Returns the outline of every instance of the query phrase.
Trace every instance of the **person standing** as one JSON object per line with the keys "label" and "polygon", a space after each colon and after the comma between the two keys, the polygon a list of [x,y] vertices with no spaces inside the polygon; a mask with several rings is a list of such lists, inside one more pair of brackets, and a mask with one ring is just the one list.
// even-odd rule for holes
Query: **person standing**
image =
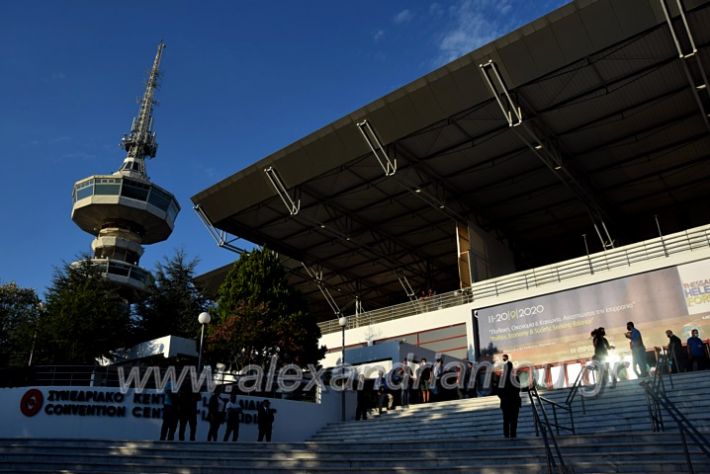
{"label": "person standing", "polygon": [[168,383],[164,390],[163,397],[163,413],[160,437],[161,441],[166,440],[173,441],[177,425],[177,399],[176,395],[173,391],[170,383]]}
{"label": "person standing", "polygon": [[689,368],[693,371],[702,370],[706,369],[708,358],[704,342],[699,337],[698,329],[692,329],[691,333],[691,337],[687,339],[687,349],[689,361]]}
{"label": "person standing", "polygon": [[667,356],[671,364],[671,373],[685,372],[685,363],[681,340],[670,330],[666,330],[666,334],[669,339]]}
{"label": "person standing", "polygon": [[220,425],[224,422],[225,416],[226,401],[221,396],[221,387],[217,387],[210,398],[208,404],[208,413],[207,417],[209,424],[209,429],[207,441],[218,441],[218,433]]}
{"label": "person standing", "polygon": [[179,430],[179,440],[184,442],[186,429],[189,423],[190,431],[190,441],[195,441],[196,437],[197,415],[197,404],[201,398],[199,393],[193,392],[191,384],[183,383],[178,393],[178,408]]}
{"label": "person standing", "polygon": [[258,433],[258,442],[265,441],[270,443],[272,434],[272,428],[274,420],[274,414],[270,407],[270,400],[265,400],[259,405],[257,413]]}
{"label": "person standing", "polygon": [[630,345],[633,359],[634,369],[638,377],[648,377],[648,366],[646,356],[646,351],[640,331],[636,329],[633,322],[627,322],[627,331],[625,335],[630,341]]}
{"label": "person standing", "polygon": [[513,365],[507,354],[503,354],[503,360],[504,364],[497,388],[497,393],[500,399],[500,405],[503,415],[503,427],[504,437],[514,439],[517,434],[517,426],[519,411],[522,403],[520,395],[520,384],[517,377],[514,373]]}
{"label": "person standing", "polygon": [[475,397],[475,391],[472,385],[473,383],[472,379],[473,373],[473,364],[470,360],[466,360],[465,362],[463,378],[462,382],[463,384],[462,392],[463,398],[471,398]]}
{"label": "person standing", "polygon": [[355,419],[358,421],[362,419],[363,420],[367,420],[367,412],[369,408],[369,395],[366,386],[365,378],[364,374],[359,374],[358,379],[358,385],[356,388],[356,401],[357,399]]}
{"label": "person standing", "polygon": [[383,370],[379,370],[379,376],[375,383],[375,387],[377,391],[378,397],[378,406],[379,414],[382,414],[383,408],[385,405],[388,411],[391,411],[393,406],[393,396],[388,392],[388,388],[385,375]]}
{"label": "person standing", "polygon": [[428,403],[430,400],[430,394],[431,380],[432,374],[431,367],[426,358],[422,358],[419,365],[418,370],[418,374],[419,388],[421,392],[421,399],[422,403]]}
{"label": "person standing", "polygon": [[612,383],[610,388],[615,388],[617,380],[614,368],[610,371],[607,359],[609,350],[615,348],[610,345],[605,337],[605,330],[602,326],[592,332],[594,351],[593,359],[599,364],[600,372],[599,378],[602,384],[602,388],[606,386],[608,377],[611,376]]}
{"label": "person standing", "polygon": [[237,442],[239,435],[239,431],[240,417],[242,410],[237,400],[237,394],[232,394],[225,407],[226,411],[226,429],[223,441],[228,441],[231,433],[233,442]]}
{"label": "person standing", "polygon": [[432,381],[430,389],[434,397],[435,402],[443,399],[443,392],[441,384],[441,378],[444,372],[443,361],[441,357],[442,356],[438,356],[432,369]]}
{"label": "person standing", "polygon": [[410,401],[410,384],[413,374],[411,367],[409,367],[407,358],[402,361],[402,365],[400,369],[401,373],[401,377],[400,381],[401,385],[400,398],[400,405],[404,408],[409,407]]}

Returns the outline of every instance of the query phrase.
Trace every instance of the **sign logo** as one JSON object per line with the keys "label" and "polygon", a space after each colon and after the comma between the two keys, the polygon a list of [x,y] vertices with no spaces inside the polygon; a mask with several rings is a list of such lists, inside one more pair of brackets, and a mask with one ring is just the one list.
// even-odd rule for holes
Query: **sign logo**
{"label": "sign logo", "polygon": [[23,396],[20,403],[20,409],[23,415],[30,417],[34,416],[41,410],[43,403],[43,396],[40,390],[36,389],[29,389]]}

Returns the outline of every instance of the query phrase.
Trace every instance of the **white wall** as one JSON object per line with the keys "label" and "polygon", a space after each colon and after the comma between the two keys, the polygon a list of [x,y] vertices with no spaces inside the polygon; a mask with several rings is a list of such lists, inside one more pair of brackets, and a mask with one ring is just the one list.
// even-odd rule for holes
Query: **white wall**
{"label": "white wall", "polygon": [[[163,403],[134,403],[134,390],[128,391],[121,401],[105,402],[51,401],[53,392],[67,390],[86,393],[121,394],[117,388],[92,387],[32,387],[0,389],[0,438],[81,438],[127,440],[159,440],[162,419],[134,416],[133,409],[147,410],[148,414],[155,408],[154,416],[158,416]],[[316,431],[329,422],[340,421],[340,393],[330,391],[321,396],[322,403],[314,403],[275,399],[270,399],[272,409],[276,409],[272,438],[272,442],[299,442],[310,438]],[[47,414],[48,406],[58,404],[81,406],[93,405],[125,410],[125,416],[81,416],[77,414]],[[243,413],[246,418],[240,425],[239,441],[248,442],[257,441],[256,410],[245,409]],[[31,389],[38,389],[43,395],[42,408],[33,416],[25,416],[20,409],[22,397]],[[208,424],[198,413],[197,441],[206,441]],[[206,416],[206,403],[209,394],[205,393],[199,409]],[[240,400],[257,402],[264,399],[254,397],[240,396]],[[354,403],[348,403],[348,418],[354,413]],[[149,398],[156,390],[144,390],[143,394]],[[226,425],[222,425],[219,434],[224,435]],[[189,438],[189,427],[185,435]],[[249,418],[255,419],[250,424]]]}
{"label": "white wall", "polygon": [[[473,357],[473,331],[471,317],[473,306],[471,303],[458,306],[424,313],[371,325],[346,330],[345,341],[346,346],[366,343],[368,337],[373,336],[374,340],[397,336],[430,329],[434,329],[457,324],[465,323],[469,350],[469,358]],[[336,332],[323,335],[319,341],[319,345],[325,345],[329,350],[342,347],[341,332]],[[321,364],[326,367],[335,366],[340,358],[340,352],[327,354]]]}

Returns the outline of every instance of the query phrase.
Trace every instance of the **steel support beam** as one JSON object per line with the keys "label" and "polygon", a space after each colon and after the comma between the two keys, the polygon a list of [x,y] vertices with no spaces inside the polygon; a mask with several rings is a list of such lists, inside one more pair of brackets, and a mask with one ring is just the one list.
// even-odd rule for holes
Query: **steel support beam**
{"label": "steel support beam", "polygon": [[602,244],[605,249],[614,247],[614,242],[607,229],[605,222],[609,214],[598,201],[592,189],[580,180],[570,168],[565,165],[562,154],[554,142],[544,130],[530,120],[523,120],[523,111],[527,115],[535,115],[535,111],[528,106],[525,111],[519,102],[514,101],[494,62],[491,60],[478,66],[489,90],[496,100],[500,109],[509,125],[516,135],[561,182],[576,195],[580,202],[584,205]]}
{"label": "steel support beam", "polygon": [[219,247],[226,249],[241,255],[247,251],[240,247],[235,246],[233,243],[241,238],[236,236],[232,237],[228,237],[228,233],[225,231],[216,229],[209,218],[199,204],[192,206],[198,216],[205,226],[212,237]]}

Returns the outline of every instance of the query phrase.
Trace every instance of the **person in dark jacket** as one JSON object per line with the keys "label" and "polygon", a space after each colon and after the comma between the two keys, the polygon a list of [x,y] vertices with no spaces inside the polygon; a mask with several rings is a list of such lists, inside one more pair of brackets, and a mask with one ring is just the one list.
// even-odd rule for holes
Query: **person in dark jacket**
{"label": "person in dark jacket", "polygon": [[668,348],[668,356],[671,363],[671,373],[685,372],[685,353],[684,353],[681,340],[669,329],[665,332],[669,339]]}
{"label": "person in dark jacket", "polygon": [[387,410],[391,411],[393,407],[393,402],[394,398],[392,394],[389,393],[385,375],[383,370],[379,370],[379,376],[375,383],[375,389],[377,390],[378,400],[378,409],[380,414],[382,414],[383,409],[386,405]]}
{"label": "person in dark jacket", "polygon": [[177,425],[177,394],[174,392],[170,383],[168,383],[164,390],[163,397],[163,413],[160,437],[160,440],[166,440],[173,441]]}
{"label": "person in dark jacket", "polygon": [[615,348],[609,344],[609,343],[605,336],[605,330],[602,326],[591,332],[593,340],[594,352],[593,358],[599,365],[599,380],[601,383],[602,388],[606,386],[607,378],[611,375],[612,383],[610,388],[614,388],[616,386],[617,380],[616,374],[614,369],[610,370],[607,360],[609,350]]}
{"label": "person in dark jacket", "polygon": [[259,405],[257,413],[258,433],[258,442],[264,441],[271,442],[272,428],[274,420],[274,414],[270,407],[270,400],[265,400]]}
{"label": "person in dark jacket", "polygon": [[365,378],[363,374],[360,374],[358,378],[357,397],[356,413],[355,418],[357,420],[367,420],[367,412],[369,408],[369,392],[366,388],[365,383]]}
{"label": "person in dark jacket", "polygon": [[503,359],[504,365],[497,389],[497,393],[500,399],[500,407],[503,413],[503,429],[505,438],[516,438],[518,417],[519,411],[521,406],[520,389],[520,384],[517,377],[514,373],[513,365],[507,354],[503,354]]}
{"label": "person in dark jacket", "polygon": [[183,383],[178,393],[178,408],[179,430],[179,440],[184,442],[186,429],[189,423],[190,431],[190,441],[195,441],[196,437],[197,415],[197,404],[201,397],[199,393],[193,392],[191,384]]}
{"label": "person in dark jacket", "polygon": [[703,340],[699,338],[699,333],[698,329],[691,329],[691,337],[687,339],[688,369],[692,371],[703,370],[707,368],[708,362],[708,355]]}
{"label": "person in dark jacket", "polygon": [[240,417],[242,410],[237,400],[237,395],[231,393],[230,400],[226,405],[226,431],[223,439],[225,442],[229,440],[230,434],[232,435],[232,441],[235,442],[238,440],[239,432]]}
{"label": "person in dark jacket", "polygon": [[459,398],[471,398],[475,397],[475,391],[473,387],[472,388],[471,378],[473,375],[473,363],[466,359],[463,373],[462,386],[460,390],[460,394]]}
{"label": "person in dark jacket", "polygon": [[217,441],[219,428],[225,419],[226,400],[221,397],[221,387],[218,386],[210,398],[208,404],[208,413],[207,418],[210,426],[208,434],[207,441]]}

